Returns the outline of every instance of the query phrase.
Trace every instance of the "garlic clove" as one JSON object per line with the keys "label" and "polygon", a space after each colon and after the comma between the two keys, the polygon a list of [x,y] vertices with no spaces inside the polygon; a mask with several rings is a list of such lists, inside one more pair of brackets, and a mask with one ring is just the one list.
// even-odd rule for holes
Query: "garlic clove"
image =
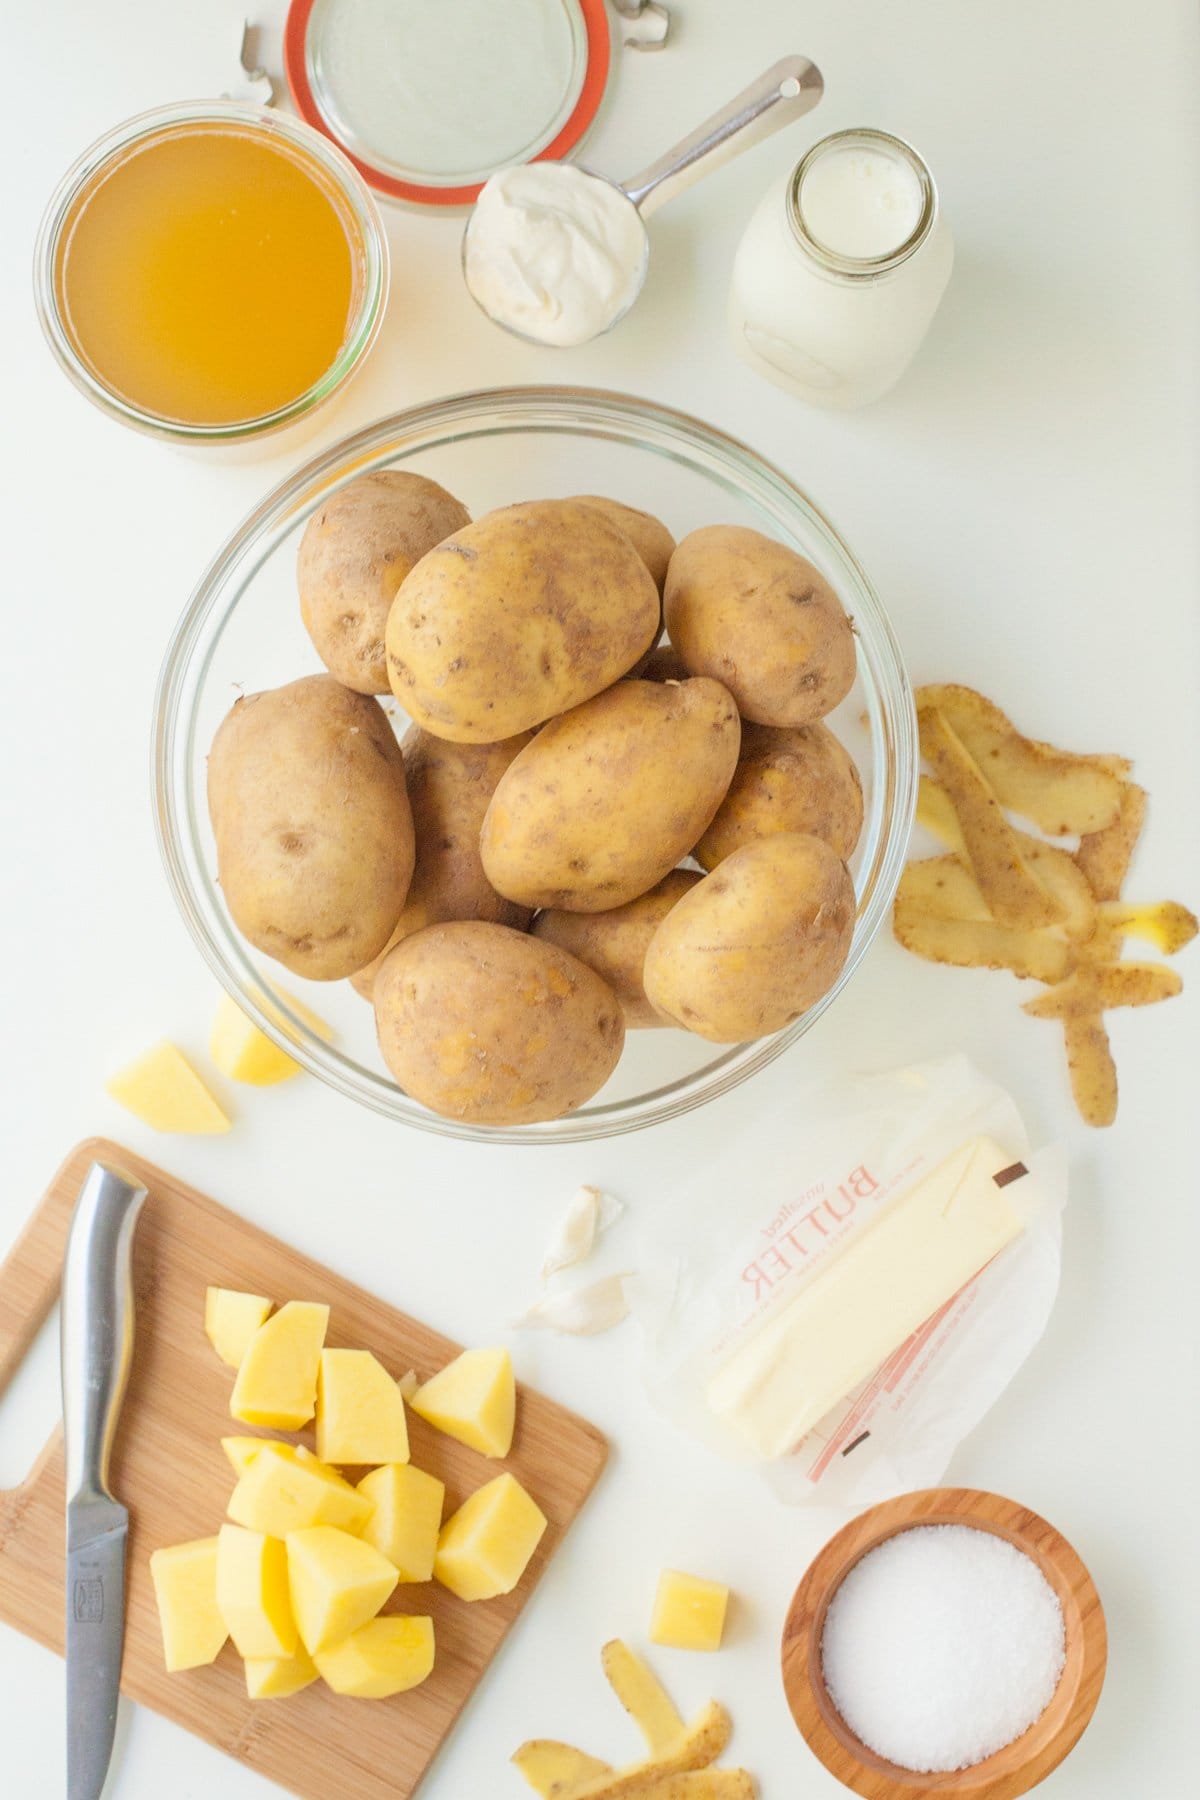
{"label": "garlic clove", "polygon": [[623,1288],[629,1271],[574,1288],[544,1294],[513,1322],[517,1329],[547,1329],[573,1335],[595,1335],[615,1327],[628,1316],[630,1308]]}
{"label": "garlic clove", "polygon": [[576,1192],[547,1247],[540,1273],[542,1281],[546,1282],[556,1273],[584,1261],[592,1252],[599,1238],[624,1210],[622,1203],[610,1195],[591,1185],[583,1185]]}

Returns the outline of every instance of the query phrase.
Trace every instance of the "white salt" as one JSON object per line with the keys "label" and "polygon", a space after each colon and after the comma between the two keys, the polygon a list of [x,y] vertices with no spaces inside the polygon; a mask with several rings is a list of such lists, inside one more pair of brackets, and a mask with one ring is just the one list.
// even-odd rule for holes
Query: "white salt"
{"label": "white salt", "polygon": [[987,1531],[960,1524],[906,1528],[863,1557],[841,1583],[827,1611],[821,1649],[824,1677],[831,1699],[851,1731],[877,1754],[902,1767],[921,1772],[953,1771],[973,1765],[1016,1739],[1042,1714],[1055,1692],[1065,1661],[1065,1632],[1060,1602],[1036,1564],[1009,1542]]}

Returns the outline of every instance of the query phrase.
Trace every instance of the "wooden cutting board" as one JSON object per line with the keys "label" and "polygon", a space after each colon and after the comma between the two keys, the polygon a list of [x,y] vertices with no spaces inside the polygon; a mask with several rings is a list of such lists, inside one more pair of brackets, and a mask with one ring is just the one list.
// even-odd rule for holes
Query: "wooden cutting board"
{"label": "wooden cutting board", "polygon": [[[424,1379],[458,1352],[459,1346],[351,1284],[114,1143],[92,1139],[69,1155],[0,1272],[0,1392],[9,1381],[56,1300],[69,1220],[83,1176],[93,1160],[111,1162],[135,1176],[150,1192],[137,1231],[135,1251],[136,1348],[113,1464],[113,1490],[129,1507],[128,1600],[122,1690],[306,1800],[405,1800],[414,1793],[600,1475],[607,1456],[606,1440],[592,1425],[536,1393],[521,1388],[513,1453],[499,1466],[410,1417],[412,1460],[447,1483],[447,1511],[502,1467],[510,1468],[535,1497],[550,1525],[515,1594],[469,1605],[435,1584],[399,1585],[386,1610],[428,1613],[434,1618],[438,1660],[430,1680],[411,1692],[378,1703],[339,1698],[318,1684],[290,1699],[250,1703],[238,1659],[228,1643],[214,1666],[166,1675],[147,1561],[153,1548],[216,1532],[234,1480],[218,1439],[247,1429],[228,1418],[232,1372],[217,1360],[203,1332],[204,1295],[207,1284],[331,1304],[330,1345],[370,1348],[397,1377],[412,1367]],[[58,1652],[63,1651],[63,1474],[61,1432],[57,1431],[20,1487],[0,1494],[0,1618]],[[496,1743],[497,1788],[510,1747]]]}

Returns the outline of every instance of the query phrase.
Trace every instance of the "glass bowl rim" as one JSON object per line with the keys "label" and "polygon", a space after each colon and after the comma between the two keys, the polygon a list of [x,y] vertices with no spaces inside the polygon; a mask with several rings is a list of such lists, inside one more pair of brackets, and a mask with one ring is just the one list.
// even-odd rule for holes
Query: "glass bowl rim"
{"label": "glass bowl rim", "polygon": [[[916,801],[918,774],[916,713],[910,681],[893,627],[868,578],[840,535],[791,478],[734,436],[672,406],[609,390],[551,384],[468,390],[386,415],[334,442],[277,483],[232,531],[204,571],[170,635],[154,697],[151,769],[155,831],[167,879],[185,923],[218,982],[271,1040],[332,1089],[384,1116],[436,1135],[480,1143],[529,1144],[595,1141],[673,1119],[730,1091],[777,1059],[814,1025],[851,979],[887,916],[904,866]],[[716,1046],[718,1060],[636,1097],[603,1102],[539,1124],[489,1128],[434,1114],[386,1078],[369,1074],[316,1036],[273,984],[268,1005],[259,1004],[263,980],[230,920],[221,918],[227,943],[220,944],[204,913],[187,867],[188,853],[203,864],[190,802],[191,782],[176,784],[175,765],[182,748],[187,768],[194,766],[195,708],[181,709],[197,652],[234,570],[274,532],[280,538],[319,503],[321,488],[338,486],[353,471],[364,472],[407,439],[413,454],[455,441],[541,430],[564,430],[583,437],[599,433],[631,447],[656,451],[713,479],[712,472],[692,460],[701,448],[725,471],[725,485],[744,500],[773,493],[810,525],[856,581],[855,621],[868,617],[876,712],[871,728],[888,727],[887,781],[875,854],[858,901],[854,940],[838,980],[825,996],[791,1025],[772,1036],[740,1045]],[[242,597],[228,594],[198,679]],[[275,551],[273,542],[252,563],[251,574]],[[208,875],[209,896],[222,916],[214,879]],[[645,441],[649,429],[658,432],[662,444]]]}
{"label": "glass bowl rim", "polygon": [[[208,99],[176,102],[149,109],[125,119],[88,145],[59,179],[41,216],[33,256],[34,301],[41,330],[58,364],[78,390],[109,416],[146,434],[179,443],[199,444],[233,442],[264,436],[304,417],[340,389],[360,366],[376,340],[384,318],[390,285],[390,260],[387,236],[374,195],[348,157],[329,139],[302,120],[249,102]],[[62,228],[77,197],[105,165],[140,141],[174,125],[235,122],[265,134],[282,137],[315,160],[349,207],[362,239],[364,264],[362,293],[346,338],[332,364],[305,392],[273,411],[232,422],[200,424],[169,420],[124,399],[90,370],[68,334],[58,299],[55,264]]]}

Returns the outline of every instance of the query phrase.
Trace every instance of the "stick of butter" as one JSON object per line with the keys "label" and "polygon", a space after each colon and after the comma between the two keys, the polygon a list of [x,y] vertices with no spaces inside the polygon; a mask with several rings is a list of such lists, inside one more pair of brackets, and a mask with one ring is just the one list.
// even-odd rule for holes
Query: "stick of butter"
{"label": "stick of butter", "polygon": [[976,1137],[965,1143],[922,1180],[890,1202],[839,1252],[832,1253],[798,1294],[741,1347],[707,1385],[708,1408],[737,1432],[761,1459],[785,1456],[817,1423],[1021,1232],[1024,1223],[1004,1191],[1020,1168],[988,1137]]}

